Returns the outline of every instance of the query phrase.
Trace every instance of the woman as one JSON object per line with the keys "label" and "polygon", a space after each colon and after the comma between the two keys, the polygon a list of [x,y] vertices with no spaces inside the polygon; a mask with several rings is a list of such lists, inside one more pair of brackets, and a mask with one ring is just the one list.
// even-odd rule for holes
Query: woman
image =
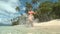
{"label": "woman", "polygon": [[36,13],[35,12],[31,10],[29,10],[28,13],[29,14],[28,19],[28,25],[31,25],[33,28],[33,22],[34,16],[32,15]]}

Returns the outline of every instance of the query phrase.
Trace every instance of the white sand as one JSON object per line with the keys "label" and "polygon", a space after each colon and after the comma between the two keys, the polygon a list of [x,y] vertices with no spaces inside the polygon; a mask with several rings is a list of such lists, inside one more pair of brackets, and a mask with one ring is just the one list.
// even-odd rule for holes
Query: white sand
{"label": "white sand", "polygon": [[58,19],[54,20],[53,20],[46,22],[38,23],[34,23],[34,26],[50,26],[55,25],[53,26],[58,25],[60,25],[60,20]]}

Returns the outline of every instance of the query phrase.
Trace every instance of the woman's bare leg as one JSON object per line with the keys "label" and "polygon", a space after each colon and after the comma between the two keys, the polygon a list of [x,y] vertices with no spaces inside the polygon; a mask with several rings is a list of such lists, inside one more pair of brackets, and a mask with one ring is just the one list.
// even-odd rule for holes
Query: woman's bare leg
{"label": "woman's bare leg", "polygon": [[30,21],[30,24],[32,28],[33,26],[33,21]]}

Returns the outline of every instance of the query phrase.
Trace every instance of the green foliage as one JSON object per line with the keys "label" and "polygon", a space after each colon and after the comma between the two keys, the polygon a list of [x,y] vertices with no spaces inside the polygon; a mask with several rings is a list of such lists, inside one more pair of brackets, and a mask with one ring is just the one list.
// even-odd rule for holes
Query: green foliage
{"label": "green foliage", "polygon": [[12,25],[12,26],[20,24],[19,23],[19,19],[16,19],[20,17],[18,17],[16,18],[11,19]]}
{"label": "green foliage", "polygon": [[32,2],[31,3],[27,2],[26,3],[26,12],[27,14],[28,10],[32,10],[33,8],[33,4],[37,3],[39,0],[32,0]]}
{"label": "green foliage", "polygon": [[32,5],[28,2],[26,2],[26,13],[28,13],[28,10],[32,9]]}
{"label": "green foliage", "polygon": [[[50,20],[50,17],[49,16],[52,11],[53,3],[49,2],[46,1],[46,2],[41,3],[37,9],[37,14],[38,16],[39,17],[35,16],[36,17],[41,21],[42,20],[43,21]],[[48,20],[48,18],[49,18],[49,19]]]}
{"label": "green foliage", "polygon": [[15,9],[18,11],[20,11],[20,8],[17,6]]}
{"label": "green foliage", "polygon": [[40,0],[32,0],[32,3],[36,3]]}
{"label": "green foliage", "polygon": [[56,18],[60,18],[60,2],[56,2],[53,7],[53,11],[56,16],[54,17]]}
{"label": "green foliage", "polygon": [[32,8],[32,5],[30,3],[26,2],[26,6],[28,9]]}
{"label": "green foliage", "polygon": [[16,22],[12,22],[12,25],[18,25],[20,23]]}
{"label": "green foliage", "polygon": [[[43,2],[39,3],[39,4],[38,8],[36,8],[33,10],[37,13],[34,15],[34,17],[39,19],[41,21],[42,20],[43,21],[47,21],[48,20],[60,18],[60,9],[59,11],[60,7],[60,0],[59,1],[54,3],[49,0],[45,0],[45,2]],[[38,2],[40,0],[32,0],[32,4],[30,3],[26,3],[26,7],[30,9],[31,8],[32,10],[34,6],[31,5],[34,4]],[[28,13],[28,10],[27,11]]]}

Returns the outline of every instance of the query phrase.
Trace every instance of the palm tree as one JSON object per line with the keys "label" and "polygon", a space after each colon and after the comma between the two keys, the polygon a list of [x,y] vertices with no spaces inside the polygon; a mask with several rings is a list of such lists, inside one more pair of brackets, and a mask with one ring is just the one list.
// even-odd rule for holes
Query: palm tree
{"label": "palm tree", "polygon": [[[14,25],[18,25],[19,23],[19,17],[20,19],[19,15],[18,17],[11,19],[12,25],[13,26]],[[16,11],[20,11],[20,8],[18,6],[14,9],[16,9]],[[17,18],[18,18],[18,19],[17,20]],[[16,20],[16,21],[15,22],[15,20]]]}
{"label": "palm tree", "polygon": [[[49,19],[48,14],[49,16],[52,11],[53,3],[49,1],[45,1],[45,2],[40,3],[39,8],[38,6],[37,11],[38,17],[36,16],[40,21],[42,21],[40,20],[44,21],[44,19],[50,20],[48,19],[48,17]],[[42,18],[43,19],[41,19],[41,18]]]}
{"label": "palm tree", "polygon": [[20,11],[20,8],[18,6],[14,9],[16,9],[16,11]]}
{"label": "palm tree", "polygon": [[26,2],[26,7],[30,9],[31,7],[32,9],[32,5],[30,3]]}
{"label": "palm tree", "polygon": [[28,10],[32,9],[32,5],[30,3],[26,2],[26,12],[27,14]]}
{"label": "palm tree", "polygon": [[33,4],[38,2],[40,0],[32,0],[32,2]]}

